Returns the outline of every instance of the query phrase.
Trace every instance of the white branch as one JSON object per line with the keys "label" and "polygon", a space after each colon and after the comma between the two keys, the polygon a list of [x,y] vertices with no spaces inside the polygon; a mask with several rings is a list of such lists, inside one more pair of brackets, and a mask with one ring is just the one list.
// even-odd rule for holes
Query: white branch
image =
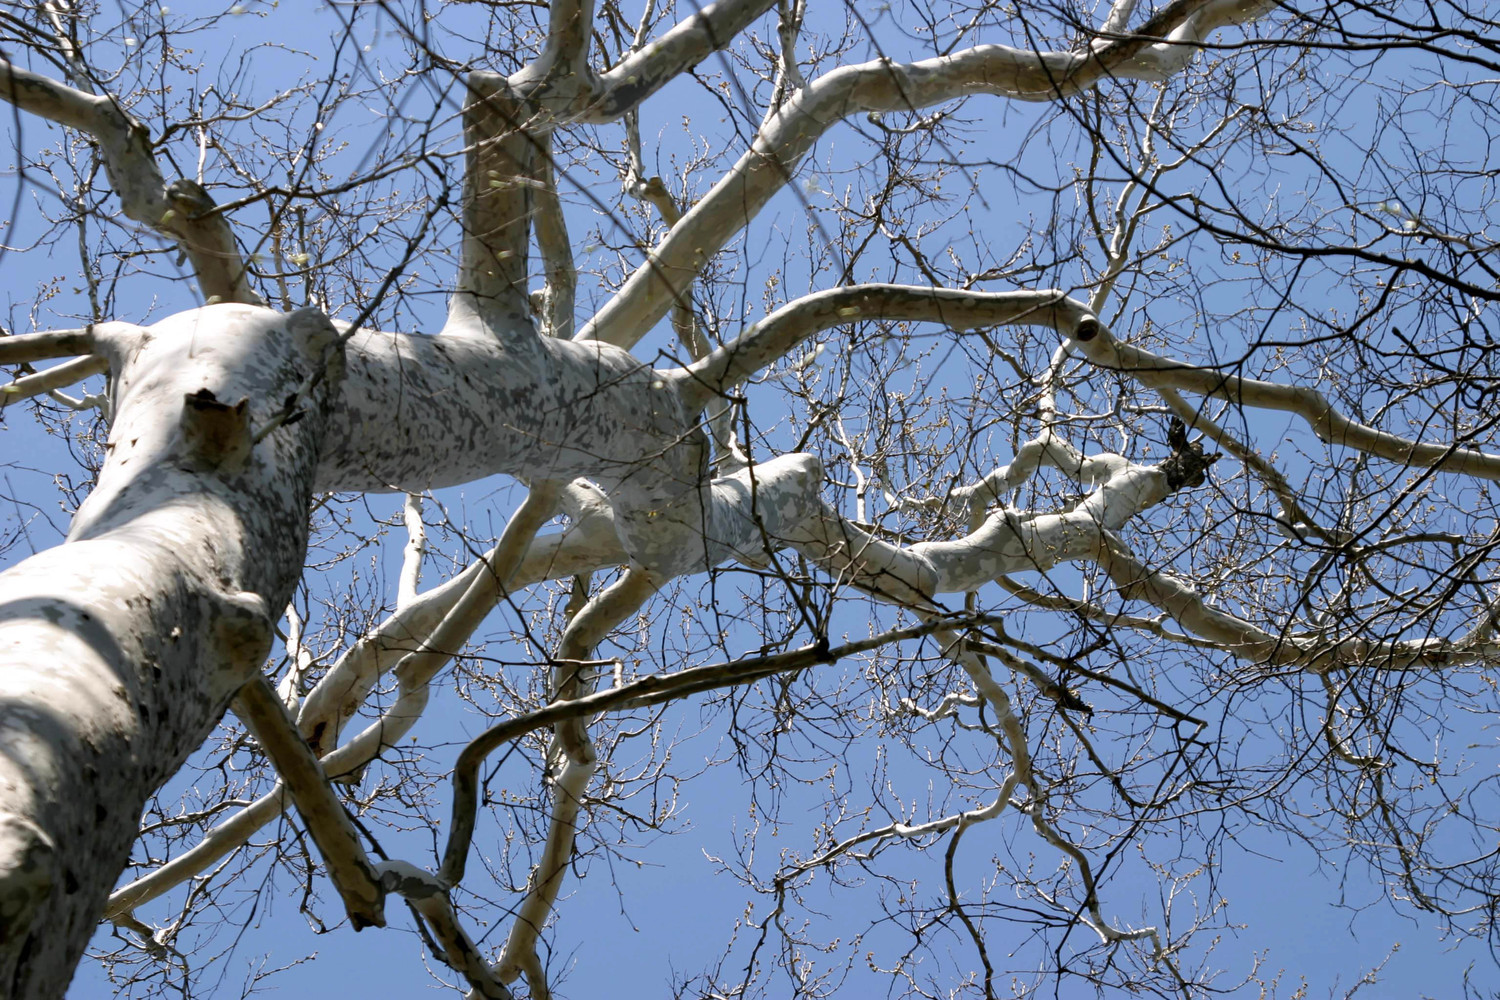
{"label": "white branch", "polygon": [[1028,100],[1053,100],[1086,90],[1107,79],[1125,77],[1162,79],[1181,69],[1198,50],[1202,38],[1216,27],[1257,17],[1268,8],[1267,0],[1176,0],[1132,36],[1094,48],[1065,52],[1040,52],[1000,45],[979,46],[941,57],[898,65],[886,59],[836,69],[806,87],[766,123],[745,155],[681,220],[578,336],[629,347],[667,313],[706,262],[755,217],[771,196],[789,181],[799,161],[829,128],[852,114],[877,111],[911,111],[978,93]]}
{"label": "white branch", "polygon": [[421,494],[406,494],[403,506],[403,519],[408,539],[403,551],[403,561],[398,580],[397,610],[402,609],[410,605],[416,598],[422,570],[422,563],[427,550],[422,498]]}
{"label": "white branch", "polygon": [[[496,967],[497,978],[509,983],[525,969],[533,993],[545,988],[533,959],[537,937],[550,915],[572,857],[582,800],[597,763],[585,718],[571,718],[556,724],[554,742],[564,751],[565,763],[553,786],[553,801],[549,829],[541,857],[533,868],[527,894],[518,909]],[[571,620],[558,647],[552,690],[554,700],[570,700],[588,692],[593,685],[592,671],[581,664],[608,632],[641,607],[660,587],[648,574],[632,569],[594,598]]]}
{"label": "white branch", "polygon": [[199,184],[186,178],[167,184],[154,157],[147,128],[130,116],[112,96],[94,96],[0,60],[0,98],[26,111],[90,135],[98,142],[105,168],[126,217],[156,231],[177,243],[189,258],[206,299],[262,305],[263,300],[248,283],[248,274],[227,219],[217,212],[213,200]]}
{"label": "white branch", "polygon": [[791,544],[842,582],[913,606],[927,607],[936,594],[971,592],[1007,573],[1047,570],[1062,562],[1097,557],[1105,531],[1118,529],[1137,513],[1169,495],[1165,475],[1155,467],[1139,466],[1111,454],[1084,459],[1049,432],[1035,443],[1035,461],[1055,466],[1093,490],[1087,499],[1067,513],[1033,513],[1002,509],[989,516],[977,530],[961,539],[896,545],[866,532],[825,506],[822,516],[805,523]]}
{"label": "white branch", "polygon": [[539,154],[535,167],[535,175],[538,185],[535,191],[537,244],[546,276],[540,312],[547,335],[555,338],[570,339],[575,331],[576,272],[569,235],[557,185],[558,173],[552,160],[550,136],[539,139]]}
{"label": "white branch", "polygon": [[776,0],[719,0],[699,8],[693,16],[679,23],[659,38],[633,49],[619,64],[598,76],[599,95],[586,107],[577,109],[581,121],[597,123],[613,121],[635,108],[666,84],[716,51],[725,47],[757,18],[773,6]]}
{"label": "white branch", "polygon": [[98,327],[79,329],[46,331],[0,337],[0,364],[9,365],[56,358],[93,354],[95,350],[95,331]]}
{"label": "white branch", "polygon": [[288,710],[295,713],[301,702],[302,683],[315,666],[314,657],[305,644],[304,623],[293,602],[286,608],[287,630],[284,645],[290,664],[286,675],[278,687],[278,695]]}
{"label": "white branch", "polygon": [[[615,533],[612,515],[604,496],[577,483],[566,494],[576,524],[569,529],[531,540],[531,535],[550,515],[551,508],[529,498],[512,518],[495,549],[454,578],[418,596],[361,639],[337,661],[303,702],[297,725],[313,747],[327,753],[322,765],[330,776],[356,772],[411,729],[425,706],[427,684],[503,596],[545,579],[564,578],[624,563],[627,557]],[[788,455],[713,483],[715,539],[707,549],[715,564],[729,558],[763,559],[768,545],[774,550],[795,525],[813,515],[822,470],[811,456]],[[265,824],[281,814],[287,800],[280,783],[271,792],[213,828],[199,844],[111,895],[107,916],[115,918],[203,872],[246,841]],[[327,752],[378,680],[395,669],[402,694],[378,719],[331,753]]]}
{"label": "white branch", "polygon": [[1128,374],[1149,388],[1185,390],[1251,407],[1296,413],[1324,442],[1361,451],[1404,465],[1429,467],[1485,479],[1500,479],[1500,456],[1452,444],[1422,443],[1372,428],[1338,412],[1318,390],[1237,376],[1222,369],[1177,361],[1119,341],[1085,304],[1056,290],[989,293],[939,288],[876,284],[826,290],[789,302],[702,361],[671,375],[684,381],[687,404],[700,405],[782,355],[806,337],[839,324],[871,319],[938,322],[955,331],[1002,325],[1021,325],[1049,327],[1068,339],[1067,350],[1103,368]]}
{"label": "white branch", "polygon": [[527,130],[530,117],[523,103],[514,98],[503,78],[477,72],[470,74],[463,116],[466,158],[462,203],[463,234],[460,267],[445,333],[498,339],[501,343],[527,342],[536,335],[530,317],[527,264],[533,195],[532,184],[537,141]]}
{"label": "white branch", "polygon": [[1087,342],[1075,344],[1073,349],[1101,368],[1128,374],[1146,387],[1184,390],[1229,401],[1235,405],[1294,413],[1302,418],[1320,440],[1337,447],[1346,447],[1406,466],[1427,467],[1488,480],[1500,480],[1500,454],[1487,453],[1450,443],[1422,443],[1370,427],[1334,409],[1325,396],[1315,389],[1241,377],[1216,367],[1188,365],[1122,342],[1101,327],[1098,335]]}
{"label": "white branch", "polygon": [[12,403],[69,386],[88,377],[103,373],[108,370],[108,361],[102,356],[86,356],[69,361],[46,370],[19,378],[8,384],[0,385],[0,411]]}
{"label": "white branch", "polygon": [[836,327],[870,320],[935,322],[956,331],[1005,325],[1042,326],[1068,336],[1086,337],[1098,328],[1091,312],[1059,291],[1047,290],[988,293],[945,288],[886,284],[867,284],[829,289],[807,295],[785,304],[700,361],[667,374],[681,382],[686,407],[699,408],[786,354],[811,335]]}

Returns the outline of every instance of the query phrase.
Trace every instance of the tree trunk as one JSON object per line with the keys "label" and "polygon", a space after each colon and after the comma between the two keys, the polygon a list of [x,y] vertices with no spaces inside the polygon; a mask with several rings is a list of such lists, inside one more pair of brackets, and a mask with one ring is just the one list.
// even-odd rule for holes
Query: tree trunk
{"label": "tree trunk", "polygon": [[[340,353],[334,327],[315,311],[287,315],[242,306],[219,306],[182,314],[147,329],[114,323],[95,331],[97,349],[111,361],[114,419],[99,485],[76,516],[68,541],[0,575],[0,994],[18,999],[62,996],[126,860],[146,798],[173,774],[220,717],[234,693],[262,664],[272,642],[272,614],[283,608],[301,571],[323,410],[340,374],[335,362],[315,381],[305,375]],[[257,444],[252,438],[301,386],[306,418],[273,429]]]}

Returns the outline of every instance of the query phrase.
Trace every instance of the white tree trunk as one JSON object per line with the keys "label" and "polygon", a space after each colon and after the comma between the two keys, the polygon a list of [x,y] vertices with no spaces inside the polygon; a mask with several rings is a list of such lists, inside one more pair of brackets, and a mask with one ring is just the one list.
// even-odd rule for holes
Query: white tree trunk
{"label": "white tree trunk", "polygon": [[242,306],[221,306],[179,315],[146,330],[116,323],[95,332],[96,349],[111,363],[115,418],[98,487],[79,512],[67,542],[0,575],[0,994],[18,998],[62,996],[133,842],[141,807],[216,723],[236,690],[259,669],[272,641],[272,615],[284,606],[301,570],[323,404],[337,380],[337,364],[308,395],[306,419],[281,427],[254,445],[253,433],[315,367],[338,355],[336,330],[318,313],[281,314]]}
{"label": "white tree trunk", "polygon": [[[1089,472],[1057,443],[1042,439],[1028,460],[1066,464],[1093,494],[1070,514],[995,515],[962,540],[900,547],[869,536],[818,501],[821,470],[810,456],[788,455],[711,483],[700,409],[812,330],[863,312],[865,299],[835,293],[769,318],[760,330],[686,369],[655,371],[625,351],[680,299],[702,266],[765,205],[829,126],[856,112],[915,109],[976,92],[1049,101],[1118,76],[1159,79],[1181,69],[1210,31],[1268,10],[1266,0],[1175,0],[1136,31],[1063,53],[984,45],[905,65],[883,60],[839,69],[787,96],[736,166],[683,218],[574,341],[539,336],[529,320],[530,218],[537,207],[550,331],[571,330],[573,281],[559,209],[534,189],[548,190],[547,134],[560,121],[613,119],[733,37],[771,5],[767,0],[720,0],[603,73],[591,69],[589,0],[553,3],[545,53],[509,79],[478,71],[467,78],[463,262],[444,337],[337,331],[324,316],[228,304],[206,306],[144,329],[116,323],[92,332],[94,355],[52,381],[109,363],[114,418],[104,471],[65,543],[0,575],[0,999],[61,996],[124,863],[144,801],[181,765],[268,653],[272,626],[302,570],[309,499],[316,490],[417,491],[503,473],[552,484],[588,475],[608,498],[589,517],[610,523],[617,546],[594,530],[580,544],[595,558],[630,563],[627,581],[580,612],[561,657],[582,660],[603,633],[665,579],[790,544],[831,572],[879,596],[927,609],[938,592],[967,590],[1011,569],[1093,557],[1126,574],[1129,559],[1109,549],[1107,533],[1175,489],[1163,472],[1110,457]],[[145,129],[80,73],[79,90],[0,62],[0,99],[93,136],[126,216],[174,240],[190,258],[208,301],[258,303],[226,218],[195,182],[165,183]],[[555,731],[570,768],[558,785],[551,835],[499,970],[506,979],[524,971],[538,995],[533,934],[549,913],[571,850],[576,806],[593,770],[593,752],[583,721],[565,719]],[[881,316],[905,303],[915,316],[948,320],[950,310],[993,309],[989,322],[1038,322],[1077,334],[1081,314],[1052,293],[1014,298],[887,289],[862,293]],[[302,727],[325,750],[383,666],[379,652],[332,673],[304,707]],[[455,644],[435,642],[421,651],[428,680]],[[525,537],[496,585],[525,573]],[[1122,2],[1106,21],[1106,33],[1124,30],[1130,5]],[[1167,581],[1151,581],[1160,602],[1188,600]],[[439,892],[430,896],[429,920],[450,921]],[[584,680],[559,678],[559,697],[581,695]],[[385,737],[378,732],[356,749],[377,754]],[[401,678],[420,701],[427,680]],[[400,868],[398,881],[422,882],[420,871]],[[1009,718],[999,691],[985,695]],[[456,963],[475,962],[471,942]]]}
{"label": "white tree trunk", "polygon": [[[142,805],[216,723],[236,690],[259,669],[271,643],[271,615],[284,606],[301,571],[311,491],[421,489],[504,473],[539,479],[566,479],[587,473],[607,488],[617,547],[607,553],[668,577],[760,551],[817,512],[821,469],[809,456],[788,456],[717,482],[707,481],[704,438],[682,397],[682,377],[655,371],[611,345],[553,340],[522,330],[506,338],[359,333],[345,342],[326,318],[311,311],[288,315],[250,306],[215,305],[179,315],[146,330],[118,323],[95,332],[95,347],[114,372],[114,421],[100,483],[76,518],[69,542],[0,574],[0,647],[7,659],[0,719],[0,831],[0,980],[15,997],[60,995],[125,862]],[[307,377],[330,357],[338,358],[334,373],[317,381]],[[308,418],[275,424],[290,402]],[[337,403],[325,420],[322,401],[336,391]]]}

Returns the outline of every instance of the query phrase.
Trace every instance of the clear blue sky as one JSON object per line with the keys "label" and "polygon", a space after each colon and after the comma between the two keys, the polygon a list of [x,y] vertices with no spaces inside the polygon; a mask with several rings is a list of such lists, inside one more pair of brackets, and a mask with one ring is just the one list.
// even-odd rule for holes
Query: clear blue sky
{"label": "clear blue sky", "polygon": [[[1230,930],[1208,961],[1223,968],[1226,986],[1258,970],[1263,979],[1282,969],[1280,997],[1291,996],[1304,977],[1310,997],[1345,996],[1364,972],[1385,962],[1378,984],[1359,994],[1364,997],[1459,997],[1467,970],[1480,993],[1500,991],[1493,959],[1481,944],[1447,940],[1434,920],[1388,906],[1369,872],[1248,825],[1224,831],[1223,866],[1211,885],[1205,876],[1191,884],[1202,905],[1213,895],[1230,900]],[[650,838],[628,854],[639,865],[592,863],[584,877],[570,882],[555,943],[570,971],[557,993],[573,998],[665,995],[670,976],[692,976],[717,959],[743,912],[746,897],[711,858],[733,856],[737,835],[749,821],[742,776],[731,765],[715,767],[682,786],[677,834]],[[327,994],[410,996],[432,985],[408,916],[397,902],[387,906],[392,928],[355,934],[345,926],[317,935],[298,911],[297,887],[281,882],[263,888],[253,877],[242,881],[231,923],[206,948],[233,952],[221,962],[218,996],[237,996],[252,970],[284,966],[316,952],[318,958],[275,974],[261,988],[289,996]],[[77,468],[19,409],[6,414],[0,449],[11,492],[36,503],[46,517],[20,512],[37,546],[48,544],[65,523],[49,485],[52,470]],[[4,257],[8,313],[19,330],[34,288],[61,277],[57,311],[79,310],[72,260],[13,251]],[[264,20],[242,15],[238,51],[265,39],[318,52],[333,29],[326,9],[283,3]],[[651,106],[645,135],[681,152],[681,116],[731,142],[721,109],[693,88],[677,88],[670,100]],[[807,904],[826,915],[815,926],[829,935],[867,932],[872,946],[884,940],[882,926],[869,927],[870,897],[866,892],[831,893],[819,882]],[[694,700],[665,716],[665,730],[683,734],[677,759],[722,759],[722,718],[703,718]],[[1112,880],[1105,892],[1105,911],[1132,925],[1162,919],[1158,884],[1138,874]],[[482,726],[450,696],[423,725],[423,745],[435,761],[454,754],[462,739]],[[978,881],[992,869],[990,839],[1012,845],[1031,835],[1013,815],[968,836],[957,869]],[[254,55],[260,65],[241,80],[248,93],[268,93],[285,84],[285,73],[316,73],[317,63],[269,47]],[[912,781],[905,798],[923,802],[925,777],[872,742],[860,745],[852,772],[863,776],[885,765],[892,782]],[[481,524],[501,522],[506,512],[491,483],[445,493],[443,500]],[[810,826],[819,820],[826,795],[814,776],[801,786],[784,789],[783,823],[802,815]],[[133,290],[130,308],[165,312],[190,304],[186,290],[163,281]],[[931,857],[900,857],[892,851],[888,868],[922,888],[942,872]],[[888,978],[856,964],[845,987],[845,996],[883,995]],[[1033,207],[992,202],[981,215],[987,226],[1019,225]],[[767,225],[801,226],[802,204],[789,192],[767,215]],[[431,838],[419,833],[391,839],[408,860],[430,864]],[[80,1000],[109,991],[101,971],[86,963],[71,994]],[[389,539],[370,572],[390,578],[400,540]],[[824,668],[825,684],[859,683],[858,664]],[[835,165],[843,152],[836,132],[813,155]],[[573,198],[578,239],[589,226],[586,199]],[[391,497],[370,501],[371,515],[387,518],[399,509]],[[25,201],[9,243],[39,216]],[[169,919],[173,906],[157,903],[139,914],[148,921]],[[1002,126],[996,111],[995,143],[1013,141],[1021,130]],[[204,52],[228,43],[223,33],[199,36]],[[23,122],[22,143],[40,135],[42,124]],[[750,933],[742,929],[732,956],[742,958]],[[1038,864],[1054,863],[1047,847],[1037,842]],[[977,100],[968,111],[982,122],[988,113]],[[997,936],[990,946],[1001,953],[1011,945]],[[454,58],[477,58],[478,53],[449,51]],[[817,197],[816,186],[804,186],[802,197]],[[1491,739],[1476,728],[1474,740]]]}

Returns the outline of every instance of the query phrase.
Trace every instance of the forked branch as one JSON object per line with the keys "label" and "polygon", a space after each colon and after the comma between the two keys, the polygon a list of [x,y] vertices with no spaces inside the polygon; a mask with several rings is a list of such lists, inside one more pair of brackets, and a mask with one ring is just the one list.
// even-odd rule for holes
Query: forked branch
{"label": "forked branch", "polygon": [[1023,100],[1054,100],[1087,90],[1108,79],[1127,77],[1156,80],[1175,74],[1196,54],[1204,37],[1218,27],[1255,18],[1270,8],[1266,0],[1176,0],[1129,38],[1065,52],[1040,52],[1001,45],[978,46],[940,57],[901,64],[884,59],[836,69],[804,88],[762,127],[751,146],[728,173],[684,216],[608,303],[577,336],[630,347],[666,314],[714,253],[723,248],[790,179],[798,163],[828,129],[853,113],[912,111],[979,93]]}
{"label": "forked branch", "polygon": [[188,257],[206,300],[263,305],[264,300],[249,284],[246,267],[227,219],[217,211],[214,201],[202,186],[186,178],[167,183],[156,161],[149,132],[144,125],[132,118],[111,95],[92,95],[0,59],[0,98],[23,110],[90,135],[98,145],[105,168],[126,217],[153,230],[177,244]]}

